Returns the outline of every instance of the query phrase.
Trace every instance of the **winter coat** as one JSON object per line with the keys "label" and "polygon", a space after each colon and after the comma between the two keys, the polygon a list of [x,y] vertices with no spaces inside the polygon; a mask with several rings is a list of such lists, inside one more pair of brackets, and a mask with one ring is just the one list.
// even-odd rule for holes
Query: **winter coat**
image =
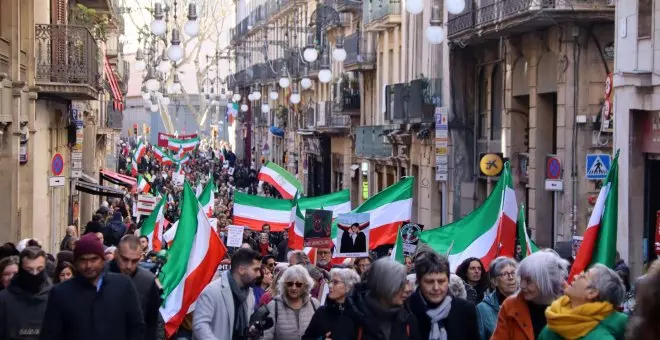
{"label": "winter coat", "polygon": [[[231,275],[230,271],[227,271],[222,274],[221,278],[210,283],[201,293],[196,303],[193,318],[193,339],[206,340],[229,340],[233,338],[233,332],[235,313],[234,299],[227,275]],[[248,296],[246,300],[247,305],[246,312],[246,319],[247,321],[254,310],[254,299],[253,290],[249,289]]]}
{"label": "winter coat", "polygon": [[489,340],[496,326],[498,314],[500,309],[499,301],[496,290],[494,292],[484,297],[483,301],[476,306],[478,326],[480,337],[483,340]]}
{"label": "winter coat", "polygon": [[107,223],[103,231],[104,237],[104,242],[106,246],[117,246],[121,238],[127,230],[127,226],[123,222],[122,212],[116,211],[113,215],[112,219]]}
{"label": "winter coat", "polygon": [[303,299],[303,304],[300,310],[294,311],[283,297],[279,295],[272,299],[267,305],[268,310],[274,322],[274,326],[264,332],[263,340],[298,340],[302,337],[311,321],[314,314],[319,306],[319,301],[308,295]]}
{"label": "winter coat", "polygon": [[[154,274],[148,270],[138,266],[135,272],[131,278],[139,297],[141,307],[143,314],[146,327],[144,340],[156,340],[159,312],[159,308],[161,303],[160,290],[156,284]],[[121,274],[121,272],[115,260],[109,263],[109,269],[111,272]]]}
{"label": "winter coat", "polygon": [[331,333],[330,337],[333,339],[350,339],[355,337],[355,332],[345,326],[352,323],[351,318],[349,314],[351,306],[346,302],[342,304],[338,304],[332,300],[328,299],[325,305],[318,308],[302,338],[304,340],[312,340],[325,339],[326,333]]}
{"label": "winter coat", "polygon": [[[626,329],[628,321],[628,317],[623,313],[614,311],[603,320],[592,330],[585,336],[579,339],[582,340],[620,340],[624,339]],[[562,340],[562,338],[556,333],[551,330],[546,326],[541,332],[537,340]]]}
{"label": "winter coat", "polygon": [[[479,335],[476,311],[474,305],[460,298],[452,298],[450,313],[444,321],[444,325],[447,335],[447,340],[479,340]],[[420,291],[418,290],[407,299],[407,307],[415,316],[418,326],[419,334],[422,339],[428,339],[432,328],[431,321],[426,312],[426,306]]]}
{"label": "winter coat", "polygon": [[130,278],[123,275],[107,272],[102,275],[99,287],[93,285],[82,276],[77,276],[53,287],[50,292],[42,329],[40,335],[40,340],[140,340],[144,339],[145,326],[137,292]]}
{"label": "winter coat", "polygon": [[490,340],[535,340],[534,332],[530,312],[526,302],[521,294],[517,294],[507,298],[502,304],[499,312],[496,326]]}
{"label": "winter coat", "polygon": [[38,339],[46,308],[49,293],[52,286],[49,279],[43,284],[39,292],[35,294],[24,290],[17,283],[15,278],[6,290],[0,291],[0,339],[5,340],[34,340]]}

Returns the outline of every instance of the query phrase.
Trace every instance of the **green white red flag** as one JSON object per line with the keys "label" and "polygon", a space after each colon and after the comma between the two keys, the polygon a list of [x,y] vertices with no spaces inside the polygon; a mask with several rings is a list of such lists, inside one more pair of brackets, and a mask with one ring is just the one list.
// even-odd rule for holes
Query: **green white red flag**
{"label": "green white red flag", "polygon": [[166,198],[163,197],[156,206],[145,221],[140,229],[140,235],[148,237],[149,243],[149,250],[159,251],[163,249],[163,234],[164,228],[170,223],[164,217]]}
{"label": "green white red flag", "polygon": [[168,142],[168,149],[175,151],[189,152],[195,149],[199,145],[200,141],[199,137],[188,139],[178,139],[169,137]]}
{"label": "green white red flag", "polygon": [[474,257],[481,259],[487,269],[490,262],[498,256],[514,257],[516,237],[516,222],[518,211],[515,192],[513,188],[510,167],[508,161],[504,167],[496,186],[490,195],[481,206],[465,217],[453,223],[433,229],[423,231],[420,240],[439,253],[448,255],[452,273],[456,270],[457,266],[467,258]]}
{"label": "green white red flag", "polygon": [[333,219],[337,217],[339,214],[348,213],[351,211],[350,191],[345,189],[340,191],[326,195],[311,197],[302,197],[297,200],[295,220],[294,227],[289,229],[289,239],[288,247],[295,250],[303,250],[304,238],[304,217],[307,209],[316,209],[333,211]]}
{"label": "green white red flag", "polygon": [[270,161],[267,161],[261,168],[258,175],[258,180],[268,183],[277,189],[284,199],[293,199],[298,194],[303,194],[303,186],[295,177],[285,169],[275,163]]}
{"label": "green white red flag", "polygon": [[527,233],[524,204],[520,204],[517,225],[517,233],[518,241],[521,247],[521,259],[539,250],[539,249],[536,245],[531,239],[528,233]]}
{"label": "green white red flag", "polygon": [[573,280],[574,276],[588,269],[590,265],[597,263],[613,268],[615,264],[616,254],[617,232],[618,181],[618,163],[619,151],[617,151],[608,174],[601,187],[599,195],[589,220],[588,225],[579,248],[569,276],[569,282]]}
{"label": "green white red flag", "polygon": [[141,140],[140,140],[137,146],[134,154],[134,158],[139,161],[141,158],[145,156],[147,149],[147,145]]}
{"label": "green white red flag", "polygon": [[261,231],[263,224],[269,224],[272,231],[280,232],[290,227],[293,220],[294,201],[290,200],[258,196],[235,192],[234,194],[233,221],[233,225],[244,226],[257,231]]}
{"label": "green white red flag", "polygon": [[137,187],[138,193],[149,193],[151,189],[151,186],[149,182],[143,175],[138,175],[137,182]]}
{"label": "green white red flag", "polygon": [[198,199],[208,217],[213,217],[213,212],[215,199],[214,195],[215,191],[217,191],[215,183],[212,175],[208,182],[203,189],[198,197]]}
{"label": "green white red flag", "polygon": [[184,183],[183,199],[179,223],[180,227],[177,232],[173,243],[167,254],[168,258],[159,277],[164,293],[164,303],[159,310],[165,322],[165,329],[167,338],[172,337],[188,313],[194,310],[194,304],[202,291],[212,279],[227,250],[214,229],[212,228],[206,215],[194,194],[188,183]]}

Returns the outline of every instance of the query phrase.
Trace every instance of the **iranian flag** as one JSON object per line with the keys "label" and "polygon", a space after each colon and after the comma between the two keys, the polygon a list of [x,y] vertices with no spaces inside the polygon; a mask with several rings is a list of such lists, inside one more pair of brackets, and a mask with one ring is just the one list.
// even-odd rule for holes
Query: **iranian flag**
{"label": "iranian flag", "polygon": [[302,194],[303,190],[302,184],[289,172],[275,163],[273,162],[267,161],[261,168],[258,175],[258,180],[268,183],[277,189],[284,199],[293,199],[296,195],[298,193]]}
{"label": "iranian flag", "polygon": [[[405,177],[397,183],[389,187],[370,198],[352,212],[357,213],[370,213],[370,226],[369,249],[373,249],[381,245],[390,244],[395,244],[399,228],[404,223],[410,221],[411,217],[414,177]],[[333,238],[336,238],[337,228],[333,228]]]}
{"label": "iranian flag", "polygon": [[178,229],[178,225],[179,221],[177,220],[163,235],[163,239],[168,246],[169,247],[171,247],[177,231]]}
{"label": "iranian flag", "polygon": [[174,164],[174,162],[172,158],[170,156],[166,155],[162,158],[161,163],[164,166],[170,166]]}
{"label": "iranian flag", "polygon": [[157,252],[163,249],[162,243],[163,241],[163,231],[168,223],[164,216],[165,208],[166,198],[162,198],[155,208],[144,222],[140,230],[140,235],[148,237],[149,243],[149,249]]}
{"label": "iranian flag", "polygon": [[177,139],[170,137],[168,141],[168,149],[172,150],[177,151],[183,150],[183,152],[189,152],[195,149],[199,145],[200,141],[199,136],[191,139]]}
{"label": "iranian flag", "polygon": [[167,153],[159,147],[157,146],[153,146],[153,155],[155,159],[162,163],[164,159],[168,157]]}
{"label": "iranian flag", "polygon": [[212,279],[227,250],[217,234],[210,224],[206,215],[189,185],[184,183],[183,200],[179,222],[181,229],[176,233],[175,240],[168,252],[167,262],[163,267],[158,279],[162,283],[164,302],[159,310],[165,322],[165,331],[168,338],[172,337],[188,313],[193,311],[195,302],[202,291]]}
{"label": "iranian flag", "polygon": [[515,193],[512,184],[510,165],[506,162],[496,186],[490,195],[481,206],[465,217],[448,225],[422,232],[421,240],[437,252],[447,254],[452,272],[467,258],[474,257],[481,259],[487,269],[491,261],[499,256],[514,257],[516,237],[516,222],[518,211]]}
{"label": "iranian flag", "polygon": [[569,276],[569,282],[573,280],[574,276],[588,269],[591,264],[600,263],[611,268],[615,265],[617,234],[618,176],[618,160],[619,152],[617,151],[608,174],[601,187],[600,192],[588,223],[588,226],[584,234]]}
{"label": "iranian flag", "polygon": [[245,226],[253,230],[261,231],[264,224],[269,224],[271,227],[271,231],[282,232],[292,224],[292,211],[294,204],[292,200],[278,199],[245,194],[238,191],[234,193],[234,204],[233,211],[234,215],[233,222],[234,225]]}
{"label": "iranian flag", "polygon": [[214,200],[215,200],[214,194],[217,189],[212,175],[208,182],[198,197],[198,199],[208,217],[213,217]]}
{"label": "iranian flag", "polygon": [[351,212],[350,191],[347,189],[326,195],[312,197],[304,197],[297,200],[295,222],[294,227],[289,229],[289,239],[288,247],[295,250],[303,250],[304,222],[305,213],[307,209],[316,209],[333,211],[333,219],[337,217],[340,214]]}
{"label": "iranian flag", "polygon": [[149,182],[144,176],[140,175],[139,175],[137,179],[137,188],[139,193],[147,193],[150,191],[151,187],[150,183]]}
{"label": "iranian flag", "polygon": [[518,243],[520,244],[522,252],[521,255],[521,259],[539,250],[535,243],[531,240],[527,232],[526,223],[524,204],[520,205],[517,224],[517,231]]}
{"label": "iranian flag", "polygon": [[137,160],[140,160],[146,153],[147,149],[147,145],[142,141],[140,141],[137,146],[134,154],[134,158]]}
{"label": "iranian flag", "polygon": [[128,168],[130,172],[133,177],[137,177],[138,173],[138,169],[137,162],[135,158],[136,157],[131,157],[131,162],[128,166]]}

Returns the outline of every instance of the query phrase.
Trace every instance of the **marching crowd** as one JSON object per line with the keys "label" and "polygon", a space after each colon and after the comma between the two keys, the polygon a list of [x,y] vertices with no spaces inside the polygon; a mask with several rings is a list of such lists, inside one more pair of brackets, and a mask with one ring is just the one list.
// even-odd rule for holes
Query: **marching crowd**
{"label": "marching crowd", "polygon": [[[447,257],[422,244],[401,264],[387,256],[377,259],[376,255],[346,260],[339,264],[332,262],[332,249],[318,248],[312,262],[305,252],[288,249],[287,233],[271,232],[268,224],[258,234],[246,229],[241,247],[230,250],[218,269],[215,278],[205,287],[173,339],[223,340],[240,339],[316,340],[419,339],[440,340],[515,339],[660,339],[660,262],[651,263],[645,275],[631,282],[628,269],[620,260],[614,270],[598,264],[572,278],[568,277],[570,263],[549,248],[519,258],[497,257],[486,266],[477,258],[464,259],[454,270]],[[162,290],[157,275],[167,256],[150,251],[147,238],[139,235],[140,222],[133,216],[135,196],[127,191],[126,198],[104,201],[79,238],[76,227],[69,227],[57,254],[46,253],[37,239],[26,239],[17,244],[5,243],[0,249],[0,340],[39,339],[78,340],[165,339],[160,311]],[[190,184],[216,179],[218,190],[214,209],[219,236],[226,238],[225,227],[231,224],[233,191],[238,190],[261,195],[277,196],[277,192],[266,185],[259,185],[254,168],[240,166],[231,151],[196,152],[184,170]],[[150,173],[154,190],[169,197],[166,217],[172,223],[177,220],[180,188],[171,181],[173,168],[163,168],[146,158],[139,166],[141,173]]]}

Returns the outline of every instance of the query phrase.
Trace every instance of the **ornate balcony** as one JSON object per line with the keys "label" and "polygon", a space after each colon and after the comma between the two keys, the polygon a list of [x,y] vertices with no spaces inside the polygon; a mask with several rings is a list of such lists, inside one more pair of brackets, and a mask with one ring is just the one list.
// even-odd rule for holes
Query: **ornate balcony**
{"label": "ornate balcony", "polygon": [[344,47],[347,53],[346,59],[344,62],[344,69],[347,71],[372,70],[375,68],[376,58],[375,47],[370,44],[368,38],[360,34],[356,33],[346,37],[344,41]]}
{"label": "ornate balcony", "polygon": [[99,62],[99,53],[96,41],[88,29],[80,26],[37,24],[35,28],[36,79],[36,83],[40,88],[40,94],[64,98],[70,100],[90,100],[97,99],[100,85]]}
{"label": "ornate balcony", "polygon": [[373,0],[363,3],[363,22],[367,31],[383,31],[387,29],[401,24],[401,9],[402,5],[400,0]]}
{"label": "ornate balcony", "polygon": [[599,23],[610,23],[614,21],[614,7],[609,5],[607,0],[475,0],[467,2],[466,10],[458,15],[449,15],[448,24],[448,38],[452,40],[461,40],[465,41],[483,39],[490,39],[502,36],[506,36],[529,32],[551,26],[568,21],[577,21],[584,24]]}

